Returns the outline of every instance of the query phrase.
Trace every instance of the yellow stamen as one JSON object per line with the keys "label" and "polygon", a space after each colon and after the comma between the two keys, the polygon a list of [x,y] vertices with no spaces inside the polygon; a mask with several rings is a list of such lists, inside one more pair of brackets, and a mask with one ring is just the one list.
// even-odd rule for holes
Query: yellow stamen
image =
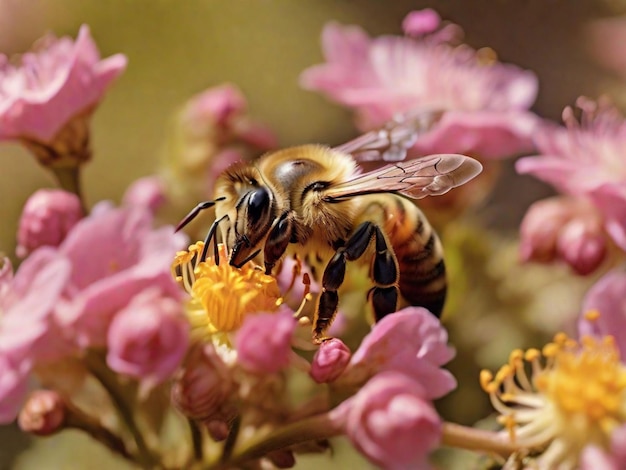
{"label": "yellow stamen", "polygon": [[[626,422],[626,367],[622,364],[614,337],[608,336],[598,339],[588,336],[582,337],[579,342],[560,332],[555,337],[553,342],[544,346],[541,353],[535,348],[524,352],[517,350],[512,352],[508,362],[494,375],[486,370],[480,373],[480,385],[488,393],[495,408],[501,415],[499,420],[515,443],[534,451],[543,451],[538,458],[538,468],[574,468],[577,464],[579,454],[586,445],[592,444],[608,449],[612,429]],[[532,365],[525,368],[524,360]],[[528,370],[532,371],[529,378]]]}
{"label": "yellow stamen", "polygon": [[222,262],[217,266],[211,256],[202,262],[198,261],[204,245],[201,241],[189,246],[189,250],[177,253],[172,269],[175,276],[191,296],[187,308],[188,316],[194,328],[209,334],[234,331],[240,327],[245,316],[251,313],[276,311],[282,302],[276,279],[266,274],[251,262],[246,263],[242,268],[236,268],[224,262],[227,258],[224,247],[220,246]]}

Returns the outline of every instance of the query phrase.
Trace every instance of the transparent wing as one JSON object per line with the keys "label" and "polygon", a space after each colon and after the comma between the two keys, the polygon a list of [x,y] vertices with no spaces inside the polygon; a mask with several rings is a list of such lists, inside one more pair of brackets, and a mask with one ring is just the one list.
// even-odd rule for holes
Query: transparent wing
{"label": "transparent wing", "polygon": [[405,159],[407,152],[421,135],[428,131],[440,120],[444,113],[440,111],[423,112],[400,115],[380,129],[374,130],[334,148],[340,151],[352,155],[354,159],[360,162],[369,161],[400,161]]}
{"label": "transparent wing", "polygon": [[396,192],[413,199],[419,199],[426,196],[443,194],[455,187],[462,185],[476,176],[482,171],[482,165],[477,161],[467,156],[456,154],[438,154],[387,165],[379,169],[357,176],[350,181],[329,187],[325,191],[324,201],[334,202],[360,195],[387,192]]}

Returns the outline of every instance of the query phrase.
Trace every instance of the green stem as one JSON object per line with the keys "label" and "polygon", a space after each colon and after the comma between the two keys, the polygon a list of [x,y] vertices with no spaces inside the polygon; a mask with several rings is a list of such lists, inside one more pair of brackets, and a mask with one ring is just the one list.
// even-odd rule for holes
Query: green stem
{"label": "green stem", "polygon": [[297,444],[313,440],[327,439],[342,434],[342,429],[330,419],[328,412],[307,418],[290,424],[266,434],[256,435],[247,441],[234,447],[231,457],[228,462],[221,461],[208,468],[221,468],[227,463],[229,468],[236,467],[244,462],[262,457],[273,451],[281,449]]}
{"label": "green stem", "polygon": [[241,418],[238,414],[233,420],[227,437],[224,443],[220,460],[220,462],[225,463],[229,461],[238,438],[241,424]]}
{"label": "green stem", "polygon": [[146,469],[152,469],[157,466],[155,456],[151,453],[135,420],[133,412],[120,389],[116,377],[101,359],[94,352],[89,352],[85,357],[85,361],[89,370],[108,393],[120,416],[134,439],[138,453],[138,461],[141,466]]}
{"label": "green stem", "polygon": [[193,456],[195,461],[201,462],[203,459],[203,439],[201,431],[196,422],[188,418],[188,422],[190,430],[193,449]]}
{"label": "green stem", "polygon": [[505,436],[500,433],[478,429],[448,422],[443,424],[443,445],[470,450],[496,454],[501,456],[506,459],[513,453],[520,449],[512,443]]}
{"label": "green stem", "polygon": [[74,166],[72,167],[52,167],[52,170],[58,183],[61,188],[76,195],[79,199],[81,203],[81,207],[85,216],[87,213],[86,206],[83,198],[80,179],[80,166]]}

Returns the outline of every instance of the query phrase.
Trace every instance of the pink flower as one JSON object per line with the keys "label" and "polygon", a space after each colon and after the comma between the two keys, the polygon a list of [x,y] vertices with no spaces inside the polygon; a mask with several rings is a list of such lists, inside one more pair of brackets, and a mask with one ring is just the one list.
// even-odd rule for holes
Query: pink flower
{"label": "pink flower", "polygon": [[173,227],[164,227],[156,230],[152,229],[152,217],[149,210],[141,207],[119,208],[97,207],[90,216],[78,223],[58,249],[58,254],[70,262],[72,271],[66,290],[67,301],[57,309],[56,318],[67,334],[79,348],[105,346],[109,326],[115,314],[127,306],[136,295],[149,287],[158,288],[164,297],[180,300],[182,293],[170,274],[172,254],[184,247],[186,237],[173,234]]}
{"label": "pink flower", "polygon": [[310,375],[317,383],[326,383],[331,382],[338,378],[345,369],[349,363],[351,354],[349,348],[339,339],[334,338],[324,342],[320,345],[313,358],[311,366]]}
{"label": "pink flower", "polygon": [[450,372],[440,368],[454,357],[454,350],[447,345],[447,333],[438,320],[426,309],[419,307],[409,307],[385,317],[373,327],[372,331],[363,340],[358,350],[354,353],[346,370],[338,380],[343,384],[358,385],[364,383],[371,377],[384,371],[394,371],[401,372],[421,383],[426,397],[430,399],[438,398],[448,393],[456,387],[456,381]]}
{"label": "pink flower", "polygon": [[23,258],[35,249],[41,246],[58,246],[73,227],[83,216],[83,212],[80,199],[74,194],[66,191],[55,189],[42,189],[35,192],[26,202],[19,221],[17,255]]}
{"label": "pink flower", "polygon": [[551,184],[561,193],[586,200],[593,205],[601,218],[604,229],[613,240],[621,249],[626,250],[626,153],[624,149],[626,142],[626,123],[616,109],[604,102],[595,103],[585,98],[580,98],[577,103],[582,112],[581,124],[575,119],[573,110],[569,107],[564,110],[563,117],[566,127],[546,126],[537,132],[536,142],[540,155],[520,159],[515,166],[519,173],[529,173],[542,180]]}
{"label": "pink flower", "polygon": [[245,319],[243,324],[236,334],[235,339],[235,348],[237,352],[237,361],[245,369],[251,372],[261,374],[269,374],[276,373],[288,366],[290,362],[291,351],[291,342],[297,323],[289,309],[284,307],[276,313],[261,313],[248,315]]}
{"label": "pink flower", "polygon": [[[580,336],[590,335],[600,338],[609,335],[614,337],[623,361],[626,357],[626,273],[622,270],[614,270],[605,275],[591,287],[583,299],[582,310],[578,326]],[[587,312],[594,312],[590,317]],[[595,313],[599,313],[596,319]]]}
{"label": "pink flower", "polygon": [[[417,38],[387,36],[371,39],[357,26],[326,25],[322,34],[323,49],[327,62],[305,70],[300,79],[304,88],[325,93],[331,100],[355,109],[360,130],[375,129],[399,114],[446,111],[443,118],[432,130],[419,137],[413,149],[414,154],[427,154],[452,152],[477,155],[487,158],[500,158],[532,150],[531,135],[537,119],[527,111],[534,101],[537,91],[537,79],[533,73],[483,57],[467,46],[455,47],[445,41],[451,39],[435,33]],[[423,10],[417,18],[413,12],[405,21],[409,26],[417,19],[423,23],[419,27],[424,32],[434,26],[436,17]]]}
{"label": "pink flower", "polygon": [[593,445],[585,447],[581,456],[581,470],[620,470],[626,467],[626,424],[614,429],[611,435],[610,450],[607,452],[597,446]]}
{"label": "pink flower", "polygon": [[228,367],[220,357],[211,343],[194,347],[190,353],[172,388],[171,397],[174,404],[183,414],[197,420],[208,421],[222,418],[225,413],[225,405],[236,387]]}
{"label": "pink flower", "polygon": [[[126,58],[119,54],[102,60],[87,26],[83,24],[75,42],[66,37],[58,39],[53,36],[46,37],[38,46],[37,50],[23,54],[18,65],[14,65],[4,55],[0,55],[0,140],[14,140],[19,139],[38,144],[51,144],[66,125],[79,115],[88,115],[103,97],[105,92],[112,82],[122,73],[126,66]],[[87,135],[73,136],[81,140],[87,139]]]}
{"label": "pink flower", "polygon": [[602,219],[594,207],[587,200],[568,197],[554,197],[536,202],[530,207],[523,219],[520,230],[520,253],[523,261],[551,262],[557,259],[561,259],[571,266],[577,273],[583,275],[591,273],[600,266],[606,255],[608,240],[602,226]]}
{"label": "pink flower", "polygon": [[146,176],[135,181],[127,188],[124,194],[122,202],[124,206],[134,206],[145,207],[154,215],[160,207],[167,202],[165,185],[161,178],[157,176]]}
{"label": "pink flower", "polygon": [[141,380],[148,387],[161,383],[172,375],[182,360],[187,350],[189,338],[189,326],[184,315],[182,303],[170,297],[163,295],[158,288],[152,287],[136,295],[127,306],[117,313],[108,330],[107,347],[107,363],[112,370]]}
{"label": "pink flower", "polygon": [[442,434],[442,421],[427,397],[422,384],[401,373],[395,372],[384,372],[375,376],[353,397],[348,399],[331,412],[331,416],[340,426],[344,427],[347,435],[359,451],[376,464],[386,469],[411,469],[430,468],[427,455],[439,446]]}
{"label": "pink flower", "polygon": [[15,418],[24,399],[28,386],[28,376],[35,361],[39,357],[44,356],[47,349],[47,335],[50,330],[52,312],[59,299],[69,276],[69,264],[63,260],[52,258],[51,253],[45,250],[39,250],[22,263],[15,277],[10,276],[10,263],[5,258],[2,269],[3,275],[0,281],[0,423],[10,422]]}

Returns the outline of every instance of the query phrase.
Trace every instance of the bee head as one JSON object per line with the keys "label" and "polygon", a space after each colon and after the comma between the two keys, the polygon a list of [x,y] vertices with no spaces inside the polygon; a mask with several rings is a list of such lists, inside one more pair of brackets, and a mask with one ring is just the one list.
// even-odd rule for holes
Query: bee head
{"label": "bee head", "polygon": [[226,242],[230,250],[229,264],[236,267],[240,267],[259,253],[262,248],[262,243],[270,229],[274,218],[273,199],[271,192],[267,187],[257,186],[243,194],[236,207],[237,214],[232,225],[229,229]]}

